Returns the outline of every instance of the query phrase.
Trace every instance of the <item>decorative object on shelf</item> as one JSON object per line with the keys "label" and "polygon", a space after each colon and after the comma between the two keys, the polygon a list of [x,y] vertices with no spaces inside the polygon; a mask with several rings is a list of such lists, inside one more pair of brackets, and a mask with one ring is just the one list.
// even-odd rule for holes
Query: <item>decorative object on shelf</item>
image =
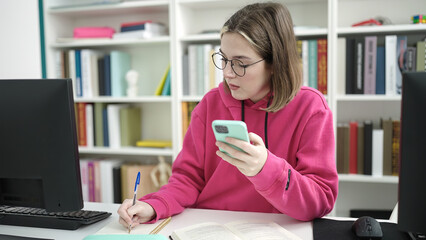
{"label": "decorative object on shelf", "polygon": [[155,187],[159,188],[164,185],[168,183],[168,180],[171,175],[171,169],[170,165],[165,162],[165,158],[162,156],[158,156],[159,163],[158,164],[151,172],[151,179]]}
{"label": "decorative object on shelf", "polygon": [[135,70],[131,69],[133,70],[129,70],[126,74],[127,88],[127,96],[130,97],[136,97],[138,92],[138,83],[139,73]]}
{"label": "decorative object on shelf", "polygon": [[426,15],[418,14],[420,15],[415,15],[411,17],[412,23],[417,24],[426,24]]}

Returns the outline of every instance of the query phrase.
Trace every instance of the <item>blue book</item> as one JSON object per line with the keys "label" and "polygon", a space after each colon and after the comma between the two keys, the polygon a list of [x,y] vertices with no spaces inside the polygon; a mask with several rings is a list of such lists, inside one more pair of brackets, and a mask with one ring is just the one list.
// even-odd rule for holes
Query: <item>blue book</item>
{"label": "blue book", "polygon": [[171,88],[170,90],[171,86],[171,77],[170,68],[167,74],[166,80],[163,88],[162,91],[161,95],[164,96],[170,96],[171,94]]}
{"label": "blue book", "polygon": [[385,47],[383,46],[379,46],[377,47],[376,70],[376,94],[385,94]]}
{"label": "blue book", "polygon": [[313,40],[308,40],[308,59],[309,65],[308,63],[309,69],[308,73],[309,75],[308,82],[308,86],[316,89],[318,88],[317,71],[318,73],[317,65],[318,61],[317,60],[317,40],[315,39]]}
{"label": "blue book", "polygon": [[103,66],[104,74],[104,90],[105,96],[111,96],[111,73],[110,64],[111,64],[110,60],[110,56],[109,54],[104,56],[104,62],[103,60],[104,68]]}
{"label": "blue book", "polygon": [[83,96],[82,80],[81,75],[81,50],[76,49],[75,52],[75,58],[76,80],[76,96],[81,97]]}
{"label": "blue book", "polygon": [[105,147],[109,147],[109,138],[108,123],[108,119],[107,108],[104,108],[102,113],[103,123],[103,143]]}
{"label": "blue book", "polygon": [[137,25],[122,27],[120,28],[121,32],[124,32],[138,30],[145,30],[145,24],[139,24],[141,25]]}
{"label": "blue book", "polygon": [[112,51],[110,54],[110,62],[111,84],[111,96],[116,97],[121,97],[126,96],[126,89],[127,83],[125,77],[127,73],[131,68],[130,62],[131,62],[129,54],[121,51]]}

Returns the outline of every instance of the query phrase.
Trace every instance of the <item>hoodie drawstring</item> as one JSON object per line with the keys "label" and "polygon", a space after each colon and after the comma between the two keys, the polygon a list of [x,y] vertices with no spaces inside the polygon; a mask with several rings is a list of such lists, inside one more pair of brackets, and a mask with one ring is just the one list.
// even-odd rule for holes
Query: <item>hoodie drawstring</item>
{"label": "hoodie drawstring", "polygon": [[[264,126],[265,144],[265,146],[268,150],[268,146],[267,127],[268,117],[268,113],[266,110]],[[241,100],[241,118],[244,123],[245,121],[245,113],[244,109],[245,107],[244,100]],[[267,107],[269,107],[271,99],[272,98],[269,98],[267,103]]]}

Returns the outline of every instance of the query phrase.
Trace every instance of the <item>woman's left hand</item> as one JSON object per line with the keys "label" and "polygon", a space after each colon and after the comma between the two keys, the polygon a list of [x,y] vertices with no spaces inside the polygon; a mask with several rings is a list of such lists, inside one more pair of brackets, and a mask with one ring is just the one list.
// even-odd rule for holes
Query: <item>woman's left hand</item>
{"label": "woman's left hand", "polygon": [[238,168],[240,172],[247,176],[254,176],[258,174],[262,169],[266,161],[268,153],[262,138],[254,133],[250,132],[249,137],[250,143],[235,138],[227,137],[225,140],[226,142],[235,146],[243,150],[244,152],[238,150],[230,146],[224,142],[216,141],[216,145],[231,155],[230,156],[218,150],[217,149],[216,154],[224,160]]}

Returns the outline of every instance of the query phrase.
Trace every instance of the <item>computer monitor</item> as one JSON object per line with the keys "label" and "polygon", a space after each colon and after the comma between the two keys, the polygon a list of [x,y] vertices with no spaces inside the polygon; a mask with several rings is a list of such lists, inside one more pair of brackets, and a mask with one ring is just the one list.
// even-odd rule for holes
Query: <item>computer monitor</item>
{"label": "computer monitor", "polygon": [[0,205],[43,208],[47,211],[71,211],[83,209],[79,163],[79,158],[72,87],[71,79],[48,79],[14,80],[0,80]]}
{"label": "computer monitor", "polygon": [[403,74],[402,98],[401,109],[401,127],[400,150],[399,194],[398,213],[398,229],[405,232],[412,233],[426,234],[426,72],[408,72]]}

